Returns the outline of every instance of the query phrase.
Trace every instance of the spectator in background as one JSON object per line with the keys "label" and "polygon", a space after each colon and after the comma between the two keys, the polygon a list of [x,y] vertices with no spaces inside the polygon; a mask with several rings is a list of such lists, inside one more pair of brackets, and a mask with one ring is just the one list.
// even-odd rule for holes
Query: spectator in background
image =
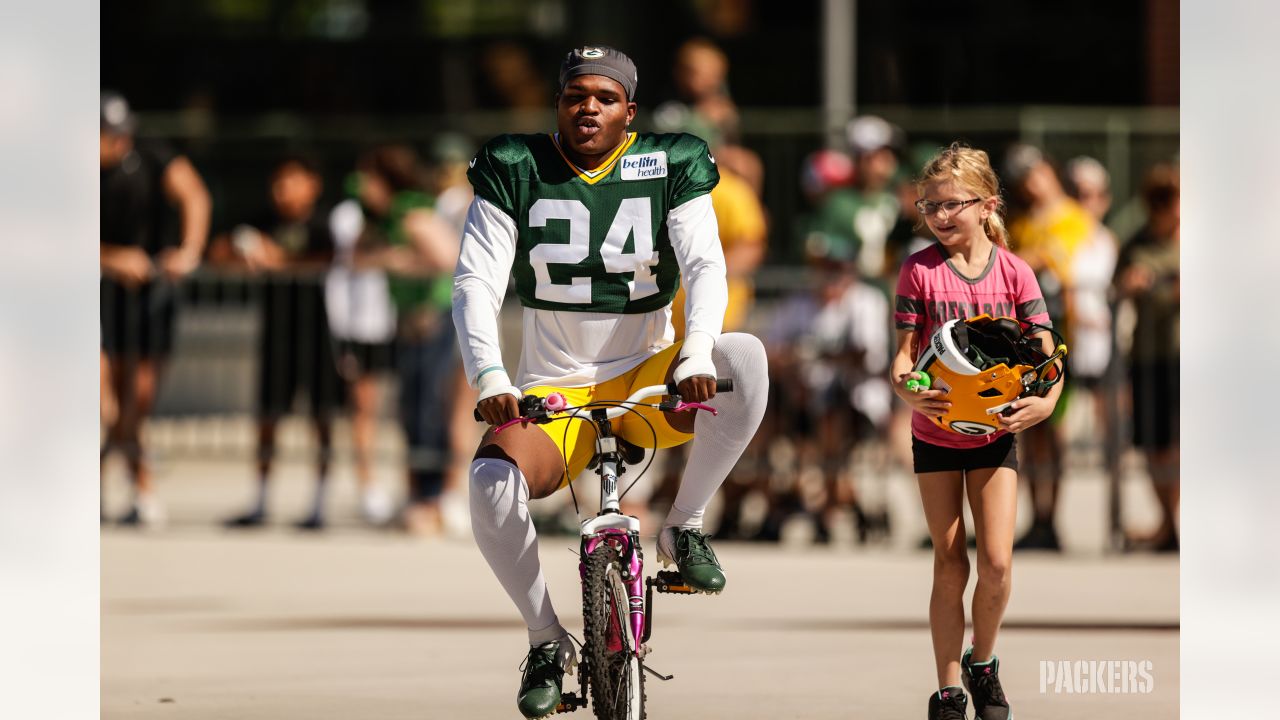
{"label": "spectator in background", "polygon": [[[470,456],[480,440],[483,430],[471,415],[478,398],[478,391],[468,384],[464,366],[458,361],[454,371],[453,387],[448,391],[452,403],[449,421],[450,465],[446,472],[440,508],[445,531],[452,536],[469,537],[471,532],[468,504],[464,493],[459,491],[458,482],[469,473]],[[475,148],[470,140],[460,135],[445,133],[436,137],[432,144],[432,173],[431,190],[436,195],[435,212],[461,236],[469,207],[475,195],[467,176],[470,162],[475,155]]]}
{"label": "spectator in background", "polygon": [[409,499],[403,518],[407,531],[420,535],[437,535],[442,525],[440,501],[451,462],[450,422],[456,398],[451,397],[459,359],[451,313],[452,275],[461,241],[458,231],[433,210],[435,199],[426,192],[426,176],[415,152],[407,146],[387,145],[372,149],[358,162],[358,194],[368,216],[367,228],[357,247],[356,267],[381,269],[389,274],[389,291],[398,315],[397,360],[400,418],[406,435]]}
{"label": "spectator in background", "polygon": [[855,170],[852,158],[842,150],[824,149],[809,154],[802,163],[800,185],[810,210],[821,207],[830,193],[834,190],[851,186],[854,181]]}
{"label": "spectator in background", "polygon": [[480,76],[487,79],[496,98],[503,106],[517,111],[542,110],[546,108],[545,100],[550,91],[545,78],[526,47],[516,43],[503,41],[490,44],[480,56],[485,71]]}
{"label": "spectator in background", "polygon": [[656,132],[686,132],[705,140],[716,156],[718,167],[722,174],[727,170],[743,180],[758,197],[763,191],[764,167],[757,153],[741,145],[738,109],[729,93],[728,76],[730,67],[727,55],[711,41],[704,38],[694,38],[685,42],[677,51],[673,69],[673,77],[678,98],[661,104],[654,112],[653,122]]}
{"label": "spectator in background", "polygon": [[[798,462],[793,465],[797,472],[791,474],[773,473],[769,463],[764,458],[756,464],[754,477],[731,476],[725,484],[725,505],[717,532],[721,537],[749,536],[759,540],[774,541],[779,539],[782,524],[790,515],[805,511],[806,494],[798,482]],[[766,351],[769,357],[770,392],[764,417],[752,445],[768,450],[783,439],[790,441],[798,428],[807,436],[814,434],[808,425],[807,403],[797,388],[798,369],[788,362],[793,356],[789,347],[773,347],[766,334]],[[833,189],[850,186],[853,181],[853,161],[844,151],[825,149],[811,153],[804,159],[800,174],[800,185],[810,210],[820,206]],[[753,534],[741,526],[742,502],[751,491],[760,491],[768,502],[768,509],[762,525]],[[793,236],[804,238],[807,231],[807,216],[794,221]],[[818,515],[820,502],[811,502]]]}
{"label": "spectator in background", "polygon": [[1092,401],[1094,429],[1105,448],[1104,455],[1110,471],[1117,471],[1118,448],[1113,440],[1104,394],[1111,393],[1105,383],[1112,360],[1112,350],[1114,345],[1111,288],[1118,255],[1118,242],[1104,221],[1111,205],[1110,175],[1100,162],[1091,157],[1081,156],[1067,162],[1065,172],[1069,193],[1095,221],[1094,232],[1075,252],[1071,269],[1074,291],[1072,295],[1073,336],[1070,348],[1070,369],[1077,390],[1084,391]]}
{"label": "spectator in background", "polygon": [[487,45],[479,57],[479,63],[483,69],[481,76],[486,84],[483,95],[486,104],[494,104],[509,111],[505,122],[515,131],[535,132],[539,129],[546,109],[545,99],[551,92],[546,79],[533,59],[528,48],[516,42],[499,41]]}
{"label": "spectator in background", "polygon": [[1016,550],[1033,549],[1056,551],[1061,549],[1055,523],[1055,517],[1062,473],[1062,454],[1065,443],[1062,419],[1074,386],[1074,348],[1078,329],[1075,308],[1075,269],[1078,254],[1095,238],[1098,223],[1084,208],[1067,194],[1056,171],[1039,149],[1029,145],[1015,145],[1006,156],[1005,177],[1012,192],[1014,212],[1009,228],[1013,251],[1023,258],[1036,274],[1053,326],[1061,332],[1073,353],[1061,395],[1050,421],[1036,425],[1023,434],[1024,441],[1019,444],[1019,458],[1031,492],[1034,519],[1029,530],[1015,545]]}
{"label": "spectator in background", "polygon": [[[760,200],[764,169],[753,151],[736,145],[738,134],[738,110],[729,95],[728,84],[729,62],[723,51],[706,39],[696,38],[685,42],[677,51],[674,68],[674,79],[680,99],[664,103],[656,110],[654,123],[659,132],[686,132],[704,139],[711,148],[721,180],[710,194],[719,225],[720,239],[725,256],[729,289],[729,304],[724,323],[724,332],[739,330],[750,310],[754,292],[751,279],[765,257],[768,230],[766,210]],[[682,286],[673,300],[672,320],[677,340],[684,337],[684,291]]]}
{"label": "spectator in background", "polygon": [[866,279],[884,287],[892,271],[887,240],[900,214],[900,204],[891,185],[898,168],[896,149],[901,146],[902,135],[900,130],[879,117],[863,116],[852,120],[846,129],[854,165],[853,186],[831,191],[814,217],[810,232],[823,234],[831,242],[849,246],[849,252],[856,260],[857,271]]}
{"label": "spectator in background", "polygon": [[348,177],[348,197],[330,212],[329,225],[335,246],[334,262],[325,278],[325,298],[331,333],[337,343],[339,372],[348,385],[356,478],[360,491],[361,513],[366,521],[378,527],[387,523],[394,517],[394,503],[390,494],[374,477],[372,463],[379,402],[379,377],[393,371],[395,360],[396,312],[391,300],[386,274],[380,269],[355,267],[356,245],[366,230],[366,215],[358,197],[359,179],[354,173]]}
{"label": "spectator in background", "polygon": [[828,542],[838,510],[847,509],[853,514],[859,542],[866,542],[870,530],[888,531],[885,517],[870,518],[860,502],[855,480],[850,473],[850,454],[856,444],[878,434],[888,420],[892,405],[892,391],[884,377],[888,369],[890,308],[883,292],[859,279],[851,245],[816,234],[808,237],[807,248],[812,281],[807,287],[784,300],[775,315],[768,339],[769,365],[784,396],[776,398],[790,407],[795,422],[791,429],[798,435],[797,475],[806,464],[818,466],[825,482],[822,494],[801,491],[800,505],[815,516],[816,540]]}
{"label": "spectator in background", "polygon": [[1142,185],[1142,197],[1149,221],[1126,246],[1115,275],[1118,294],[1133,301],[1136,317],[1129,369],[1133,406],[1133,442],[1145,454],[1154,491],[1162,511],[1160,526],[1150,535],[1128,537],[1130,549],[1178,551],[1178,525],[1180,492],[1178,427],[1180,418],[1179,373],[1180,268],[1179,263],[1180,223],[1180,181],[1177,167],[1162,164],[1151,168]]}
{"label": "spectator in background", "polygon": [[[912,143],[907,152],[909,165],[900,169],[892,184],[894,193],[898,201],[898,218],[887,239],[887,256],[890,268],[900,268],[909,257],[937,242],[920,215],[915,205],[919,198],[916,173],[930,163],[939,150],[936,144],[928,142]],[[889,458],[900,468],[910,471],[913,465],[911,423],[912,409],[894,394],[893,399],[893,410],[886,430]],[[932,540],[926,536],[923,543],[931,546]]]}
{"label": "spectator in background", "polygon": [[466,137],[451,133],[442,133],[435,138],[431,146],[430,190],[435,196],[435,212],[443,219],[462,233],[468,208],[475,195],[467,178],[469,163],[475,155],[475,146]]}
{"label": "spectator in background", "polygon": [[[754,276],[766,254],[768,228],[765,208],[748,183],[730,169],[721,167],[719,183],[709,193],[718,224],[718,233],[725,259],[728,302],[722,325],[724,333],[743,330],[754,303]],[[664,475],[659,488],[650,500],[672,501],[678,489],[680,475],[687,461],[688,445],[665,449]],[[731,473],[722,487],[724,491],[725,513],[733,524],[739,510],[738,506],[754,481],[743,473]],[[671,302],[671,319],[677,341],[685,338],[685,290],[683,282]],[[754,441],[743,457],[743,464],[763,465],[764,443]],[[726,527],[719,533],[736,532],[736,527]]]}
{"label": "spectator in background", "polygon": [[1072,287],[1070,312],[1072,323],[1070,358],[1071,372],[1079,387],[1096,388],[1110,362],[1112,338],[1112,320],[1109,306],[1111,282],[1117,262],[1118,244],[1114,235],[1103,222],[1111,204],[1109,172],[1095,159],[1083,156],[1070,160],[1066,166],[1067,185],[1071,195],[1093,220],[1093,232],[1082,241],[1072,254],[1069,272]]}
{"label": "spectator in background", "polygon": [[907,152],[908,164],[900,169],[892,183],[893,191],[899,201],[899,216],[888,237],[890,265],[899,268],[907,258],[937,241],[921,221],[915,202],[919,199],[915,174],[918,168],[925,166],[939,150],[936,144],[929,142],[912,143]]}
{"label": "spectator in background", "polygon": [[[710,193],[725,259],[729,298],[723,326],[724,333],[742,329],[754,303],[753,276],[763,261],[767,247],[768,224],[767,211],[760,199],[765,172],[757,153],[739,144],[739,116],[728,89],[729,62],[725,53],[708,39],[694,38],[683,43],[676,53],[673,73],[678,99],[662,103],[653,114],[657,132],[685,132],[704,139],[710,147],[721,180]],[[680,474],[687,461],[688,445],[664,451],[663,478],[649,500],[654,504],[671,501],[678,490]],[[724,485],[726,510],[732,524],[750,483],[742,474],[731,474]],[[672,323],[677,341],[685,338],[685,294],[683,282],[672,301]],[[745,463],[760,463],[761,443],[754,443],[744,456]],[[643,512],[643,508],[624,507],[624,511]],[[645,491],[627,493],[630,501]]]}
{"label": "spectator in background", "polygon": [[[124,454],[134,489],[131,508],[119,522],[130,526],[163,523],[164,511],[155,495],[141,440],[141,427],[152,409],[164,365],[172,349],[178,283],[198,266],[208,234],[211,205],[210,196],[198,172],[187,158],[159,143],[135,141],[136,119],[122,95],[104,91],[100,98],[100,187],[101,197],[100,264],[100,314],[102,351],[116,406],[107,428],[107,437],[101,451],[102,462],[113,448]],[[176,237],[167,226],[169,206],[177,207],[181,225]]]}
{"label": "spectator in background", "polygon": [[298,392],[305,391],[317,443],[315,491],[310,511],[295,524],[302,530],[319,530],[325,526],[325,503],[332,452],[332,416],[342,405],[345,389],[338,373],[321,278],[334,259],[334,245],[326,213],[318,205],[324,187],[318,169],[308,158],[298,155],[284,158],[276,164],[269,178],[270,206],[258,216],[217,237],[210,248],[210,261],[218,266],[242,271],[261,278],[262,321],[258,352],[259,368],[257,468],[258,475],[254,500],[246,512],[228,519],[224,524],[236,528],[260,527],[267,521],[269,481],[276,452],[277,429],[280,419],[292,411]]}
{"label": "spectator in background", "polygon": [[[759,198],[745,181],[732,171],[721,168],[720,181],[711,192],[711,199],[718,223],[719,237],[725,257],[729,297],[729,303],[724,320],[724,332],[730,332],[742,329],[754,301],[753,277],[764,259],[767,247],[768,226],[765,209]],[[677,340],[684,338],[685,326],[683,285],[672,301],[672,320]]]}

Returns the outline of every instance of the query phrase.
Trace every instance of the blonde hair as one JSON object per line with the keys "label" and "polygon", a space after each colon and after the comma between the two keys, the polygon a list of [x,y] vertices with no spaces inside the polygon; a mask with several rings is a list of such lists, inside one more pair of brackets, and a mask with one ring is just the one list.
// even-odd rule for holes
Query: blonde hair
{"label": "blonde hair", "polygon": [[1002,216],[1004,205],[997,176],[985,151],[969,147],[958,142],[954,142],[924,165],[916,182],[917,190],[923,194],[924,185],[933,182],[954,182],[984,199],[996,198],[997,206],[983,224],[986,235],[993,243],[1005,249],[1009,249],[1009,235]]}

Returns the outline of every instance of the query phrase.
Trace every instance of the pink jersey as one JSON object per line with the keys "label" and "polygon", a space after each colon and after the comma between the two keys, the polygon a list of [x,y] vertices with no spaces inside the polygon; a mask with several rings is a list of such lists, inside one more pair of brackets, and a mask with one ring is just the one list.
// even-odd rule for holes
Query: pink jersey
{"label": "pink jersey", "polygon": [[[984,313],[994,317],[1005,316],[1049,326],[1050,321],[1045,302],[1033,272],[1025,261],[1005,249],[993,245],[990,260],[979,276],[973,279],[962,276],[944,254],[941,245],[935,244],[910,256],[904,263],[900,273],[896,296],[895,325],[899,330],[916,330],[921,340],[918,344],[922,350],[936,329],[949,320],[973,317]],[[912,435],[926,442],[944,447],[963,448],[981,447],[1003,437],[1005,430],[983,436],[967,436],[943,430],[921,413],[915,412],[912,418]]]}

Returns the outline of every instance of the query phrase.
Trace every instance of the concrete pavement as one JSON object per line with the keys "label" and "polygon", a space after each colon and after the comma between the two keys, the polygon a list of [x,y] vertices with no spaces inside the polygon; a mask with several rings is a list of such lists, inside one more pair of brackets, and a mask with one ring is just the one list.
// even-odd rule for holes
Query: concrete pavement
{"label": "concrete pavement", "polygon": [[[350,511],[352,492],[335,487],[336,527],[323,535],[301,535],[285,524],[305,506],[306,470],[295,463],[281,467],[278,524],[261,532],[235,533],[217,528],[216,519],[238,508],[250,489],[248,463],[172,460],[160,465],[160,487],[173,519],[167,529],[139,533],[105,527],[102,536],[102,718],[269,719],[512,718],[525,637],[520,620],[469,539],[422,540],[361,527]],[[650,665],[676,680],[649,685],[650,718],[922,718],[934,681],[927,617],[931,555],[896,547],[865,549],[718,544],[731,583],[721,597],[658,596]],[[1004,685],[1021,719],[1178,717],[1178,566],[1176,557],[1119,556],[1083,551],[1063,556],[1017,555],[1013,596],[999,645]],[[1154,692],[1143,694],[1060,694],[1040,691],[1041,662],[1151,660]],[[543,563],[561,619],[577,634],[581,627],[573,537],[549,537],[540,545]],[[119,495],[118,475],[112,474],[108,491]]]}

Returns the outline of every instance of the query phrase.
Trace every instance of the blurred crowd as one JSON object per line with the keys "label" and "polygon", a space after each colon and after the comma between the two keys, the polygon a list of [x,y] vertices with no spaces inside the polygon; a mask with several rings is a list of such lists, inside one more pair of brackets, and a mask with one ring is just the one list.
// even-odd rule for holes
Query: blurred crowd
{"label": "blurred crowd", "polygon": [[[396,524],[415,534],[439,534],[448,523],[441,506],[459,484],[477,438],[473,395],[460,369],[450,311],[451,276],[471,191],[464,173],[475,148],[468,138],[441,135],[429,149],[384,143],[355,158],[336,206],[327,206],[321,171],[306,153],[283,156],[263,182],[263,213],[210,229],[210,196],[189,160],[160,144],[135,141],[135,121],[124,97],[102,94],[103,452],[124,455],[135,490],[124,524],[161,523],[164,512],[152,487],[139,432],[172,349],[175,285],[199,266],[256,279],[259,310],[256,473],[245,510],[226,519],[229,527],[250,528],[267,523],[278,424],[301,396],[315,436],[314,497],[298,527],[325,528],[334,416],[344,412],[350,420],[361,513],[372,525]],[[934,243],[916,213],[914,175],[932,151],[956,138],[912,138],[883,118],[861,115],[848,123],[843,144],[811,153],[799,168],[768,167],[743,140],[740,114],[729,92],[729,57],[709,40],[684,43],[673,60],[675,96],[648,113],[654,131],[696,133],[712,147],[722,178],[712,195],[728,269],[730,302],[724,328],[756,331],[768,347],[772,388],[768,412],[751,448],[724,486],[717,536],[777,541],[785,524],[804,517],[818,542],[829,540],[846,521],[859,542],[877,542],[892,532],[884,500],[874,487],[886,474],[910,471],[910,414],[888,387],[888,364],[896,345],[892,320],[897,272],[904,259]],[[1148,168],[1139,189],[1146,223],[1133,236],[1117,237],[1108,224],[1113,212],[1108,168],[1093,157],[1055,158],[1031,144],[984,148],[998,159],[1013,249],[1035,269],[1056,326],[1070,345],[1068,384],[1054,419],[1031,430],[1019,442],[1020,466],[1032,500],[1033,521],[1016,548],[1059,551],[1057,504],[1066,462],[1079,445],[1104,474],[1118,481],[1127,456],[1141,456],[1162,515],[1156,528],[1127,529],[1122,544],[1132,550],[1170,551],[1178,548],[1179,177],[1173,162]],[[397,417],[405,439],[404,492],[380,486],[370,466],[378,409],[387,386],[396,388]],[[793,244],[788,256],[803,259],[803,279],[785,296],[755,305],[753,280],[765,265],[768,238]],[[629,498],[635,513],[670,502],[683,458],[675,451],[655,464],[652,488]],[[786,173],[807,204],[797,217],[773,217],[762,199],[766,173]],[[179,228],[163,228],[162,208],[177,208]],[[672,306],[678,335],[683,328],[683,295]],[[1085,434],[1084,439],[1067,433],[1072,413]]]}

